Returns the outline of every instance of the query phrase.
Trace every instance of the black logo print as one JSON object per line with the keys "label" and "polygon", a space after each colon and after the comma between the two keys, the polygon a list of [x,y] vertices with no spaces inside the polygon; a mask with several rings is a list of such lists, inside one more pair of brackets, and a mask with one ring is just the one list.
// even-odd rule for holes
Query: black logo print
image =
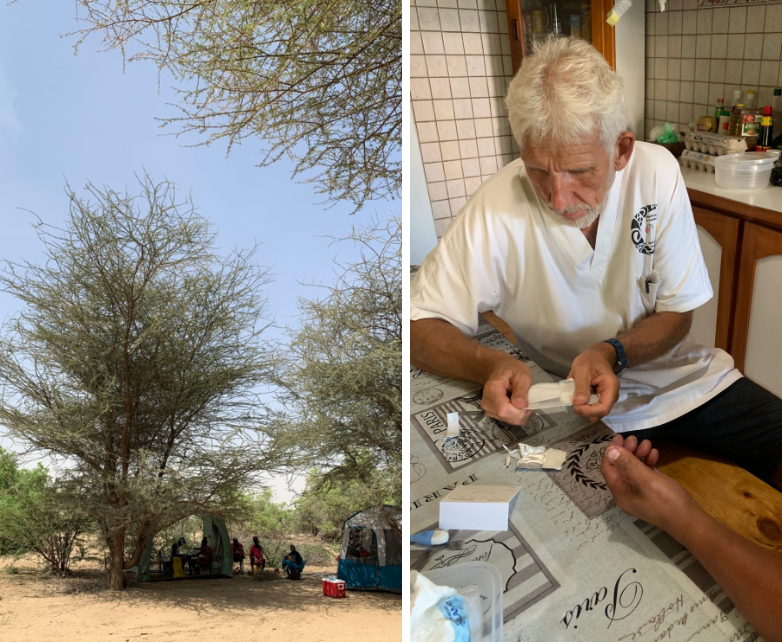
{"label": "black logo print", "polygon": [[634,214],[631,224],[631,235],[633,243],[640,253],[650,255],[654,253],[655,243],[656,237],[654,232],[654,228],[657,217],[657,204],[651,204],[642,207],[638,212]]}

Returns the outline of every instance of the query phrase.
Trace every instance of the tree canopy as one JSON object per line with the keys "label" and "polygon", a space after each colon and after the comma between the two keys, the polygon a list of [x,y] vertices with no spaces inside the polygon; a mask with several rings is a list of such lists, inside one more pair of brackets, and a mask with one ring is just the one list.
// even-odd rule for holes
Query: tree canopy
{"label": "tree canopy", "polygon": [[327,201],[348,200],[358,208],[367,200],[398,196],[401,185],[402,61],[402,0],[294,0],[77,0],[80,17],[87,25],[79,32],[81,44],[88,35],[98,33],[107,49],[119,49],[128,60],[147,60],[172,73],[178,83],[181,113],[162,121],[204,136],[203,144],[225,141],[229,148],[252,136],[264,145],[261,165],[267,165],[286,155],[296,161],[295,174],[315,183]]}
{"label": "tree canopy", "polygon": [[39,223],[38,232],[46,253],[46,263],[7,264],[0,277],[0,286],[23,302],[25,308],[7,323],[0,339],[0,421],[16,440],[54,459],[67,459],[69,482],[79,490],[84,509],[97,525],[110,554],[110,588],[122,588],[122,570],[134,566],[152,534],[188,514],[229,509],[258,472],[273,470],[273,451],[261,448],[255,429],[264,421],[265,406],[259,398],[259,387],[271,381],[272,360],[261,337],[266,327],[263,288],[268,279],[266,271],[255,264],[253,250],[222,257],[214,253],[214,235],[189,200],[178,198],[173,184],[140,178],[138,195],[89,185],[81,198],[68,186],[69,216],[62,230]]}
{"label": "tree canopy", "polygon": [[300,328],[292,330],[281,382],[287,413],[276,423],[275,446],[286,454],[286,464],[309,472],[308,485],[313,490],[357,482],[377,506],[388,501],[401,505],[402,423],[402,317],[401,220],[392,218],[355,231],[351,239],[361,247],[361,259],[347,266],[323,299],[300,300],[302,319]]}

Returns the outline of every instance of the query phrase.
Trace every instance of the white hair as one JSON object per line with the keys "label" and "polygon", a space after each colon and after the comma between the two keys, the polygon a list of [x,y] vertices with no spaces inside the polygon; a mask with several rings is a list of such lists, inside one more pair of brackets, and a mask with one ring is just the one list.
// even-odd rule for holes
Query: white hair
{"label": "white hair", "polygon": [[598,51],[590,44],[578,38],[550,37],[538,45],[531,55],[525,57],[518,72],[510,84],[506,100],[511,130],[522,150],[525,143],[536,147],[542,144],[567,145],[593,138],[598,127],[600,143],[612,159],[616,142],[620,134],[629,129],[622,81]]}

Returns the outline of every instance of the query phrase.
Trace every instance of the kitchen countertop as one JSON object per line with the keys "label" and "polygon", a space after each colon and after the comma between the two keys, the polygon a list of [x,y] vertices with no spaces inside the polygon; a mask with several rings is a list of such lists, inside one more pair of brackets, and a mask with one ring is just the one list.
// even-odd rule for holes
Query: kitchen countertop
{"label": "kitchen countertop", "polygon": [[775,211],[782,212],[782,187],[773,186],[769,184],[764,190],[746,191],[727,190],[717,186],[714,174],[708,173],[690,168],[680,168],[687,188],[757,207]]}

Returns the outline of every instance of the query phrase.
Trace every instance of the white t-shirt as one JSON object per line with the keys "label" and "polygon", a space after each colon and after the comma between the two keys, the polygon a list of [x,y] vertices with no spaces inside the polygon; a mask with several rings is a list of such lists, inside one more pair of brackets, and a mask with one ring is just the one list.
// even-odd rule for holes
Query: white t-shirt
{"label": "white t-shirt", "polygon": [[[589,346],[627,331],[654,311],[688,312],[707,302],[713,295],[700,247],[688,195],[676,160],[662,147],[637,141],[626,169],[617,173],[599,224],[594,251],[580,230],[560,224],[544,211],[520,159],[509,164],[480,187],[421,266],[411,283],[411,319],[441,318],[470,336],[477,331],[479,311],[493,310],[512,327],[520,346],[540,367],[563,378],[568,375],[573,360]],[[670,352],[654,360],[628,369],[620,379],[620,398],[604,421],[616,432],[639,430],[666,423],[702,405],[741,377],[726,351],[699,346],[687,338]],[[648,277],[651,295],[645,293]]]}

